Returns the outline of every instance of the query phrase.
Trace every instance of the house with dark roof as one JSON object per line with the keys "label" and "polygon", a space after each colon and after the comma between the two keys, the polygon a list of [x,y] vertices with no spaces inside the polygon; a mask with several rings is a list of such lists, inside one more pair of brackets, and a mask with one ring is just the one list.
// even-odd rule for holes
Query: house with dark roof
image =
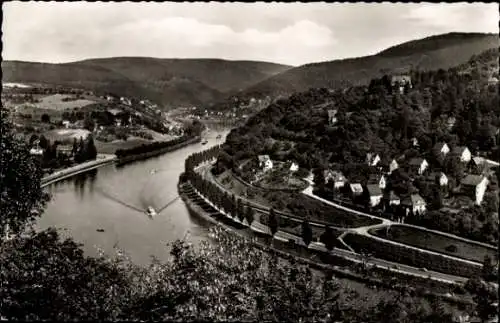
{"label": "house with dark roof", "polygon": [[448,178],[444,172],[432,172],[425,176],[424,179],[425,181],[430,183],[437,184],[441,187],[445,187],[448,186]]}
{"label": "house with dark roof", "polygon": [[488,177],[481,175],[472,175],[470,174],[461,180],[460,185],[460,192],[463,194],[468,196],[474,200],[476,205],[480,205],[482,203],[487,186],[489,183]]}
{"label": "house with dark roof", "polygon": [[441,155],[446,156],[450,151],[450,149],[448,145],[444,142],[439,142],[434,145],[432,150],[435,155]]}
{"label": "house with dark roof", "polygon": [[361,184],[359,183],[351,183],[350,185],[349,183],[350,194],[351,192],[351,197],[354,199],[362,195],[363,193],[363,188]]}
{"label": "house with dark roof", "polygon": [[56,154],[59,156],[64,156],[69,157],[73,155],[73,146],[69,145],[57,145],[56,148]]}
{"label": "house with dark roof", "polygon": [[412,172],[422,175],[429,165],[427,161],[423,158],[419,157],[415,157],[415,158],[410,159],[408,163],[409,169]]}
{"label": "house with dark roof", "polygon": [[259,155],[258,158],[259,166],[264,172],[273,168],[273,163],[269,156],[270,155]]}
{"label": "house with dark roof", "polygon": [[368,179],[367,184],[371,184],[378,185],[380,189],[385,189],[386,185],[386,179],[384,174],[371,174]]}
{"label": "house with dark roof", "polygon": [[343,173],[339,171],[334,171],[328,170],[327,172],[326,170],[325,182],[331,181],[333,184],[334,189],[338,189],[345,186],[347,180]]}
{"label": "house with dark roof", "polygon": [[408,85],[411,89],[412,87],[411,77],[408,75],[393,75],[391,79],[391,85],[392,87],[398,89],[402,94],[404,91],[404,87]]}
{"label": "house with dark roof", "polygon": [[330,109],[326,112],[328,112],[328,116],[329,124],[331,125],[335,125],[337,122],[337,116],[338,110],[334,109]]}
{"label": "house with dark roof", "polygon": [[393,192],[395,191],[391,191],[387,193],[386,193],[384,198],[388,206],[396,206],[400,205],[401,201],[400,197]]}
{"label": "house with dark roof", "polygon": [[470,162],[470,161],[472,157],[470,150],[465,146],[456,146],[458,147],[454,147],[451,151],[451,155],[456,158],[459,158],[461,162],[466,162],[466,163]]}
{"label": "house with dark roof", "polygon": [[450,116],[447,120],[446,123],[448,130],[452,130],[456,123],[456,118],[454,116]]}
{"label": "house with dark roof", "polygon": [[422,214],[426,212],[426,203],[424,199],[418,194],[411,194],[403,199],[402,201],[401,199],[401,206],[402,206],[411,212],[415,215],[418,214]]}
{"label": "house with dark roof", "polygon": [[368,153],[367,153],[366,157],[366,161],[369,166],[376,166],[381,160],[380,155],[372,152]]}
{"label": "house with dark roof", "polygon": [[369,198],[369,203],[370,207],[374,207],[380,204],[382,200],[383,196],[382,191],[378,185],[376,184],[367,184],[366,187]]}

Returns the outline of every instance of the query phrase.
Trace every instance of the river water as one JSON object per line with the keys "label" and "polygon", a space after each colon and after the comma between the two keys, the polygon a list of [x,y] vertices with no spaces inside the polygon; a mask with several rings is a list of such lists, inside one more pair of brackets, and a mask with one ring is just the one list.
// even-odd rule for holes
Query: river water
{"label": "river water", "polygon": [[[48,190],[53,196],[44,213],[37,223],[37,228],[44,229],[51,226],[62,229],[63,236],[71,235],[77,242],[83,243],[83,247],[88,255],[97,255],[97,247],[109,254],[113,254],[115,245],[126,252],[136,264],[149,264],[152,254],[163,261],[169,257],[166,244],[185,237],[194,243],[207,239],[207,230],[203,223],[189,213],[184,203],[178,196],[177,185],[180,173],[184,171],[184,161],[191,154],[222,143],[229,131],[221,129],[213,129],[207,134],[208,144],[197,143],[163,155],[142,161],[137,161],[123,166],[109,165],[97,169],[48,186]],[[157,210],[166,208],[153,218],[148,217],[144,212],[148,206],[152,206]],[[222,139],[215,139],[218,134],[222,135]],[[101,228],[105,232],[97,232]]]}

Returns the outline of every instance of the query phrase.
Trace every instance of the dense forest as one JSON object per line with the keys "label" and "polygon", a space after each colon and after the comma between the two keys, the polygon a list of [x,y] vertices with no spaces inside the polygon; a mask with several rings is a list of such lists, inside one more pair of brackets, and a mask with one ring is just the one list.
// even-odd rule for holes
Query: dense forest
{"label": "dense forest", "polygon": [[[498,51],[494,49],[472,58],[468,63],[452,69],[425,72],[409,70],[413,88],[406,88],[402,94],[391,86],[391,79],[389,75],[371,81],[369,85],[333,91],[326,89],[312,89],[306,92],[294,94],[287,99],[278,100],[252,118],[242,127],[232,130],[223,149],[236,161],[262,153],[274,154],[287,142],[294,142],[294,148],[288,153],[302,164],[313,168],[329,161],[346,163],[355,162],[364,162],[367,153],[371,151],[391,157],[405,153],[411,147],[410,139],[414,137],[418,139],[421,152],[428,152],[436,142],[444,141],[451,145],[467,145],[473,153],[479,150],[489,151],[495,148],[495,132],[500,126],[500,109],[497,84],[488,85],[488,76],[498,77]],[[338,122],[333,128],[328,125],[327,109],[336,109]],[[455,125],[450,129],[447,124],[448,117],[455,117]],[[279,141],[269,145],[269,137]],[[496,72],[489,72],[496,67]]]}

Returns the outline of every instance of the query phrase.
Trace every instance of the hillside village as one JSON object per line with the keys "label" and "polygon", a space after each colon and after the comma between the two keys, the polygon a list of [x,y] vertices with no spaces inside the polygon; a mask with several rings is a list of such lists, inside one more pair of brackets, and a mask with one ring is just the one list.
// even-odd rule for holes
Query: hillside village
{"label": "hillside village", "polygon": [[[468,63],[450,69],[427,72],[412,71],[384,76],[371,81],[368,86],[351,87],[342,90],[314,89],[274,102],[239,129],[233,130],[223,146],[224,150],[217,163],[216,175],[230,169],[243,180],[252,183],[266,177],[273,177],[276,166],[288,161],[296,164],[301,178],[306,178],[312,170],[315,194],[329,200],[359,210],[400,222],[415,224],[494,244],[498,241],[498,199],[499,187],[495,172],[499,171],[500,123],[498,106],[498,51],[488,50],[470,59]],[[282,195],[281,204],[291,203]],[[290,177],[298,172],[288,171]]]}

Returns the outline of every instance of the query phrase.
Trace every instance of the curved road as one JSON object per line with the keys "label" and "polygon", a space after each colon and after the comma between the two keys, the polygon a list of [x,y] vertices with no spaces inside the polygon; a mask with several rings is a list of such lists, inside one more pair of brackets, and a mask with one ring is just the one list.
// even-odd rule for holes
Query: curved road
{"label": "curved road", "polygon": [[[361,263],[364,262],[370,265],[374,265],[394,271],[400,272],[416,276],[433,279],[449,283],[464,282],[469,278],[432,271],[424,271],[415,267],[375,258],[368,258],[354,252],[335,248],[331,253],[348,259],[352,261]],[[233,193],[216,181],[210,171],[211,163],[205,163],[196,168],[203,177],[211,181],[225,192]],[[263,213],[268,214],[269,208],[249,200],[242,196],[238,197],[253,208]],[[348,232],[355,232],[359,234],[364,234],[373,237],[367,233],[368,227],[359,227],[357,228],[338,228]],[[369,226],[369,228],[386,226],[392,223],[392,221],[352,210],[353,211],[370,217],[385,220],[380,224]],[[325,250],[324,245],[318,242],[314,242],[308,247],[312,249]],[[284,237],[290,234],[282,233],[274,237],[283,241],[289,241]],[[469,262],[462,259],[436,253],[437,254],[460,261]],[[267,230],[260,229],[261,232],[269,233],[269,229],[264,224],[259,224],[267,228]],[[429,252],[428,250],[420,249],[415,247],[404,245],[406,247],[418,249],[425,252]],[[206,202],[212,205],[210,201],[198,193]],[[259,222],[257,213],[254,222]],[[379,239],[392,242],[392,241],[379,238]],[[341,207],[350,211],[350,209]],[[252,222],[252,230],[254,226]],[[470,263],[477,264],[471,261]],[[331,203],[334,206],[338,206]],[[395,242],[395,244],[400,244]]]}

